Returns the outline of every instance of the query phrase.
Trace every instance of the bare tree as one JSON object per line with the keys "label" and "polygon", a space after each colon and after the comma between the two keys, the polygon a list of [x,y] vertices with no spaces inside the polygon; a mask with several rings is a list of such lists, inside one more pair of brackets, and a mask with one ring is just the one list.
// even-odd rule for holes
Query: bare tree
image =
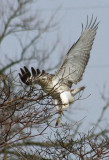
{"label": "bare tree", "polygon": [[[37,43],[41,41],[41,36],[45,33],[54,28],[57,24],[53,22],[54,14],[50,17],[48,21],[44,21],[38,14],[37,12],[31,12],[30,8],[37,2],[26,0],[19,0],[15,1],[5,0],[7,1],[1,0],[0,11],[0,22],[1,28],[0,35],[0,39],[1,47],[5,41],[5,40],[13,35],[17,42],[19,47],[16,58],[14,56],[10,56],[8,52],[3,55],[6,60],[4,64],[1,60],[0,67],[0,158],[6,160],[13,160],[17,159],[26,160],[46,159],[48,160],[55,159],[65,160],[75,159],[90,160],[109,159],[109,142],[108,138],[109,134],[109,130],[108,127],[104,129],[101,124],[104,119],[105,112],[106,112],[109,106],[109,97],[105,97],[105,95],[101,94],[106,104],[103,109],[99,118],[95,124],[93,124],[93,129],[87,133],[80,133],[80,128],[83,122],[82,121],[73,123],[73,126],[69,123],[64,123],[58,126],[55,126],[56,121],[58,112],[56,111],[55,106],[51,97],[43,92],[40,88],[29,87],[25,87],[19,80],[14,71],[19,65],[28,65],[35,62],[37,66],[44,65],[45,63],[50,61],[50,55],[56,50],[58,39],[52,47],[46,50],[42,47],[37,48]],[[57,68],[60,62],[54,66],[46,68],[50,70]],[[2,47],[1,48],[1,55],[2,53]]]}
{"label": "bare tree", "polygon": [[[38,66],[44,65],[45,61],[49,59],[50,57],[50,53],[52,54],[54,50],[55,50],[57,45],[58,39],[57,39],[56,43],[52,46],[48,50],[40,47],[39,49],[37,44],[40,40],[41,42],[41,36],[45,33],[50,31],[48,30],[55,28],[56,24],[56,23],[53,22],[53,19],[55,15],[55,13],[46,21],[45,21],[39,16],[37,12],[32,12],[28,9],[33,6],[34,6],[35,2],[32,0],[33,1],[25,0],[19,0],[14,2],[9,0],[5,1],[2,0],[1,3],[0,7],[1,7],[0,13],[1,17],[0,25],[2,26],[0,34],[0,42],[2,47],[3,40],[7,38],[11,38],[11,36],[14,36],[14,40],[17,41],[17,45],[19,48],[17,52],[18,57],[15,59],[13,58],[16,53],[12,53],[10,54],[14,56],[9,57],[10,53],[5,53],[5,59],[7,62],[6,64],[2,64],[2,62],[1,61],[1,66],[0,73],[4,72],[5,71],[11,67],[11,68],[15,66],[17,64],[21,64],[21,62],[28,64],[32,61],[32,62],[36,61],[35,62],[37,65]],[[58,64],[52,68],[51,69],[55,68]],[[2,51],[1,49],[2,57],[3,55]]]}

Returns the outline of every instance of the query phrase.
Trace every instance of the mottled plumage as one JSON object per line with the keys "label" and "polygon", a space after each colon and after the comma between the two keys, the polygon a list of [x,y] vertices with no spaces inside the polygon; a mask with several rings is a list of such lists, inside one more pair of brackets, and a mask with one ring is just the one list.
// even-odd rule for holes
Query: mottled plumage
{"label": "mottled plumage", "polygon": [[[59,110],[63,111],[64,108],[68,108],[70,106],[68,105],[72,103],[75,101],[74,96],[79,92],[82,90],[84,90],[85,87],[81,87],[76,89],[71,89],[72,85],[72,84],[76,84],[81,80],[87,64],[90,56],[90,51],[91,51],[94,40],[96,33],[98,27],[97,18],[93,21],[93,15],[89,24],[87,16],[87,23],[84,29],[83,24],[82,26],[82,32],[80,37],[76,43],[72,46],[66,55],[66,56],[63,63],[59,69],[56,73],[57,74],[52,74],[46,73],[43,69],[41,73],[39,69],[35,70],[33,67],[31,68],[32,76],[29,70],[28,70],[25,66],[23,70],[21,67],[21,72],[22,74],[19,73],[20,78],[24,84],[25,83],[27,85],[32,85],[39,84],[45,92],[50,94],[53,98],[55,100],[55,104],[58,111]],[[60,118],[59,118],[57,124],[60,120]]]}

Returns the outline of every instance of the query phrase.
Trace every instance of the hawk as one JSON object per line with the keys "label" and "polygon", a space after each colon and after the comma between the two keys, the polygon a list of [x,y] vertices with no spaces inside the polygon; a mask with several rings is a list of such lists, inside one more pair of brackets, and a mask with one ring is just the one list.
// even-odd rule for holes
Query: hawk
{"label": "hawk", "polygon": [[90,57],[90,53],[94,41],[98,26],[97,18],[95,19],[93,19],[93,15],[89,23],[88,16],[87,19],[87,23],[85,27],[84,27],[82,23],[82,30],[80,38],[78,39],[76,43],[74,43],[67,53],[63,62],[61,66],[56,72],[55,74],[50,74],[45,72],[45,70],[40,71],[39,69],[35,70],[32,66],[31,68],[31,72],[24,66],[23,70],[21,67],[21,75],[19,72],[19,74],[21,81],[27,85],[35,85],[37,84],[41,86],[44,92],[45,92],[51,96],[53,97],[57,110],[61,111],[60,112],[59,116],[60,115],[58,119],[57,124],[60,122],[61,116],[63,112],[63,108],[64,109],[68,108],[70,104],[74,103],[75,99],[75,95],[81,91],[85,89],[85,87],[83,86],[79,88],[74,89],[70,89],[72,88],[72,84],[77,84],[81,79],[82,81],[83,74]]}

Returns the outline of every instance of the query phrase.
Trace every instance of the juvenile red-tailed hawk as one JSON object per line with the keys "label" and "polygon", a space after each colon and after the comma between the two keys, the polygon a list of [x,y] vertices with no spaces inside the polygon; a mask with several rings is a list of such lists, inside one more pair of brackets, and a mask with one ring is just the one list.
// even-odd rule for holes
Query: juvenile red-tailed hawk
{"label": "juvenile red-tailed hawk", "polygon": [[[42,88],[44,92],[49,93],[53,98],[54,99],[57,110],[64,111],[62,110],[68,108],[70,104],[72,104],[75,100],[74,96],[82,90],[84,90],[85,87],[84,86],[76,89],[71,89],[72,85],[72,84],[76,84],[81,80],[87,64],[90,56],[90,51],[91,51],[94,40],[98,26],[97,19],[93,20],[93,15],[89,24],[88,17],[87,18],[87,23],[84,29],[83,24],[82,26],[82,32],[80,37],[75,44],[71,47],[66,56],[63,63],[60,68],[59,68],[55,74],[52,74],[46,73],[43,69],[41,73],[39,69],[35,70],[32,66],[31,70],[32,74],[30,72],[25,66],[23,70],[21,67],[21,75],[19,72],[19,74],[21,81],[27,85],[32,85],[39,84]],[[59,118],[57,123],[61,120]]]}

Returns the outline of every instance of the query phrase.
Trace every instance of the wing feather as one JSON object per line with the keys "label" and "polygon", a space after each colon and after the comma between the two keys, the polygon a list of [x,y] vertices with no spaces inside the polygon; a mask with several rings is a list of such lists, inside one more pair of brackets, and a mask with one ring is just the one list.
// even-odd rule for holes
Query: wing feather
{"label": "wing feather", "polygon": [[62,65],[58,71],[56,73],[54,78],[58,81],[61,79],[61,82],[64,83],[69,84],[69,82],[77,84],[82,78],[84,72],[90,56],[90,52],[92,48],[92,47],[95,37],[99,22],[98,24],[97,21],[97,17],[93,22],[93,15],[90,22],[89,22],[87,16],[87,22],[85,28],[84,28],[82,24],[82,32],[80,37],[76,43],[72,46],[68,52]]}

